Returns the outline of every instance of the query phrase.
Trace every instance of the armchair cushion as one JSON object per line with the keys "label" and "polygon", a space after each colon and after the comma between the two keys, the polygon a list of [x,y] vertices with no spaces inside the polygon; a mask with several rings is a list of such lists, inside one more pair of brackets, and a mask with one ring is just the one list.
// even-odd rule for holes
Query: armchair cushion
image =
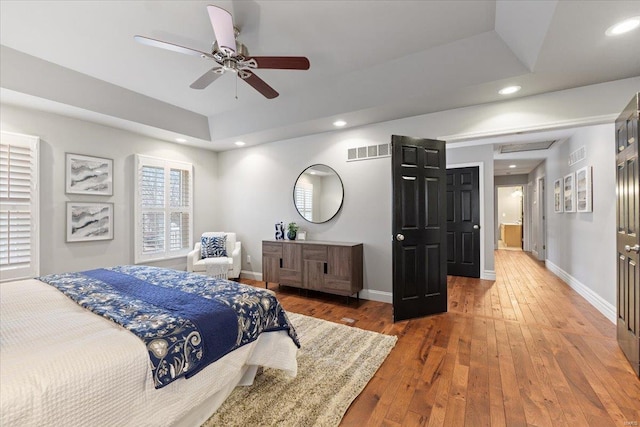
{"label": "armchair cushion", "polygon": [[226,243],[227,236],[223,234],[216,236],[201,236],[201,259],[211,258],[222,257],[227,257]]}

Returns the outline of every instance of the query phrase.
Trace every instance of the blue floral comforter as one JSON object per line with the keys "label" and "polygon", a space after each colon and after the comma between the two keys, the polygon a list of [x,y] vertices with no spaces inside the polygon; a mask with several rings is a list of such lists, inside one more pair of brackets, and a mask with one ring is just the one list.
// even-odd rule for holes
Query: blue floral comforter
{"label": "blue floral comforter", "polygon": [[286,330],[296,345],[300,346],[296,333],[275,296],[264,290],[230,281],[211,278],[206,276],[180,271],[147,266],[119,266],[81,272],[49,275],[37,278],[55,287],[83,307],[109,319],[131,331],[145,343],[149,353],[155,387],[160,388],[183,376],[190,377],[211,363],[237,348],[257,339],[261,332]]}

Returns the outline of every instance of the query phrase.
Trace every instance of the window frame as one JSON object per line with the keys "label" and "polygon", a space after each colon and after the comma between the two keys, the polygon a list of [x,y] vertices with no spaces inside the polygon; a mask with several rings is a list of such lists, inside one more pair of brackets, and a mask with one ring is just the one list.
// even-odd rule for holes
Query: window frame
{"label": "window frame", "polygon": [[[31,157],[30,180],[30,201],[29,205],[30,219],[30,261],[28,266],[14,266],[0,267],[0,271],[1,275],[0,282],[36,277],[40,275],[40,240],[39,235],[40,225],[39,204],[40,206],[39,193],[39,137],[9,132],[0,131],[0,140],[2,145],[15,146],[29,149]],[[8,205],[11,206],[16,206],[20,203],[9,203],[7,199],[2,201],[3,208]]]}
{"label": "window frame", "polygon": [[[193,185],[194,181],[193,172],[193,165],[190,163],[164,159],[136,154],[136,158],[134,175],[135,183],[134,233],[135,237],[134,252],[134,264],[167,260],[184,257],[193,249]],[[140,174],[143,167],[155,167],[164,169],[164,208],[142,208],[142,203]],[[165,217],[164,232],[164,250],[147,254],[143,253],[143,233],[142,220],[144,212],[163,212]],[[188,213],[189,217],[188,224],[188,243],[186,248],[178,250],[170,250],[170,223],[171,214],[176,212]],[[171,187],[170,170],[176,170],[187,171],[189,175],[188,206],[172,207],[170,197]]]}
{"label": "window frame", "polygon": [[[313,223],[313,184],[309,183],[303,183],[295,186],[294,191],[294,203],[300,215],[306,220]],[[298,202],[303,202],[301,207]],[[306,217],[308,213],[309,217]]]}

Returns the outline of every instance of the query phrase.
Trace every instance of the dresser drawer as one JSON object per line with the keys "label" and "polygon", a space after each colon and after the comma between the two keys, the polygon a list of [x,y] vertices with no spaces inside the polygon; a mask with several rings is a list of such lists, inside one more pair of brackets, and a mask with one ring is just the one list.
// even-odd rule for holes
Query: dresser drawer
{"label": "dresser drawer", "polygon": [[303,259],[313,261],[327,261],[327,246],[323,245],[305,245],[303,248]]}
{"label": "dresser drawer", "polygon": [[262,252],[264,256],[281,258],[282,256],[282,244],[280,243],[275,243],[263,242]]}

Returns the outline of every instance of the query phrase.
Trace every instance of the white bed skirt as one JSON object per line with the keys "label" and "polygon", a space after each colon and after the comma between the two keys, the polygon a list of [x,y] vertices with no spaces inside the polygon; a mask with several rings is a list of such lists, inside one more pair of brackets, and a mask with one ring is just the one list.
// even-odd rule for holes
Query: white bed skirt
{"label": "white bed skirt", "polygon": [[36,279],[0,283],[0,426],[112,425],[125,426],[199,426],[220,406],[236,385],[252,382],[257,365],[281,369],[294,377],[297,372],[297,348],[286,331],[264,333],[257,340],[230,353],[189,379],[179,379],[160,389],[155,389],[151,374],[149,357],[144,343],[136,336],[112,322],[85,310],[54,288]]}

